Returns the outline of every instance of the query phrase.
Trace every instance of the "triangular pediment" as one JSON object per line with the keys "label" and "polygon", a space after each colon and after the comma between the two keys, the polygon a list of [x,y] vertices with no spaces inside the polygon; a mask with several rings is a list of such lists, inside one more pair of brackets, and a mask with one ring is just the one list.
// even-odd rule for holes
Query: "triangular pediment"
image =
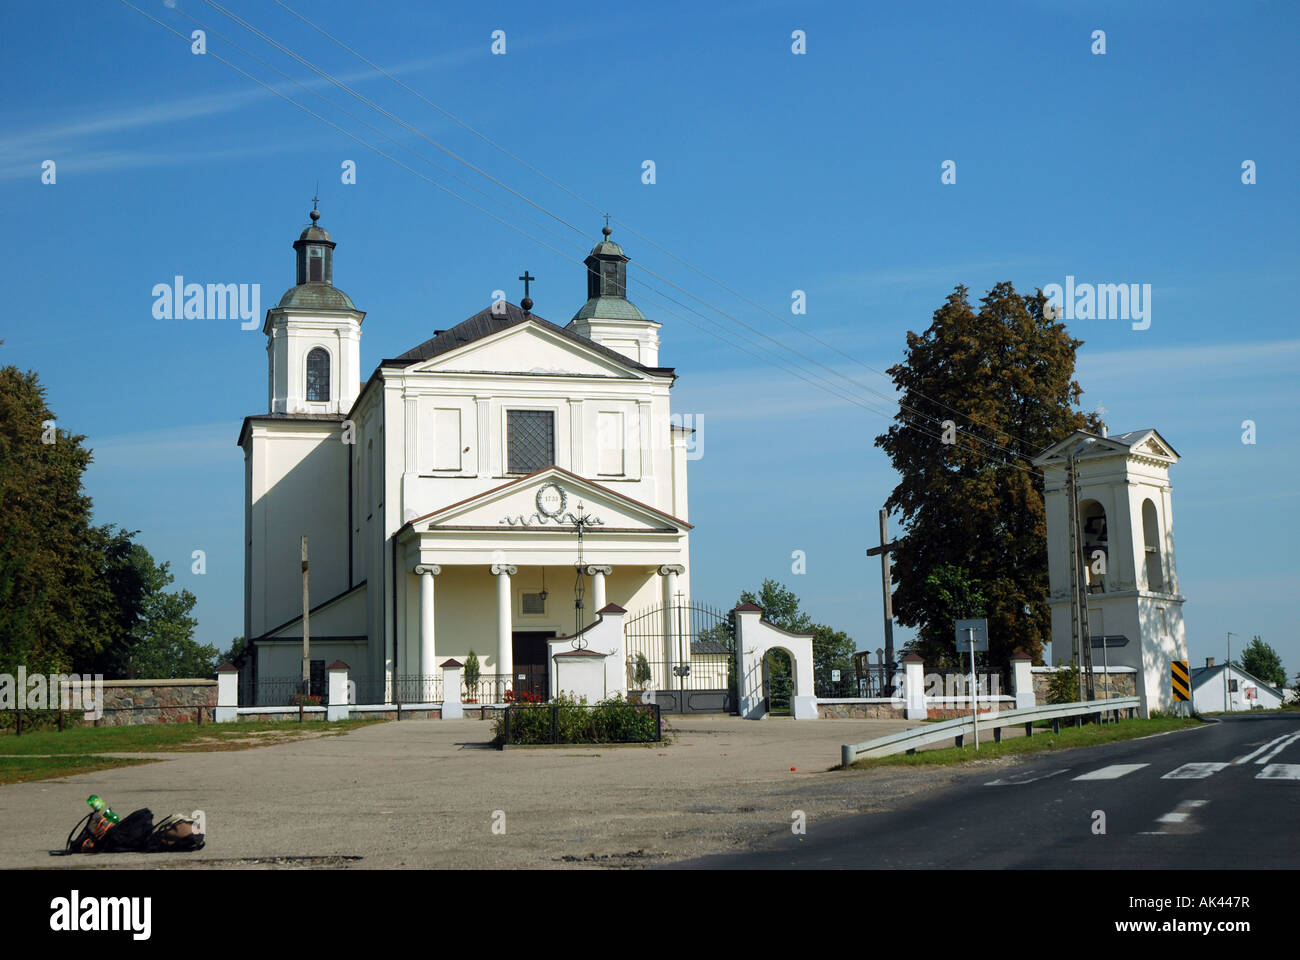
{"label": "triangular pediment", "polygon": [[572,531],[580,515],[589,518],[589,531],[634,531],[676,533],[689,529],[691,525],[659,510],[557,467],[550,467],[410,521],[413,528],[422,531],[490,528],[517,531]]}
{"label": "triangular pediment", "polygon": [[1142,456],[1173,463],[1179,461],[1179,455],[1153,428],[1105,437],[1080,430],[1076,431],[1049,447],[1032,460],[1033,464],[1039,466],[1066,462],[1072,453],[1080,460],[1108,456]]}
{"label": "triangular pediment", "polygon": [[630,364],[623,364],[615,357],[541,324],[524,322],[506,328],[486,337],[465,344],[408,368],[408,373],[431,372],[499,373],[510,374],[572,376],[629,379],[641,379],[645,375]]}

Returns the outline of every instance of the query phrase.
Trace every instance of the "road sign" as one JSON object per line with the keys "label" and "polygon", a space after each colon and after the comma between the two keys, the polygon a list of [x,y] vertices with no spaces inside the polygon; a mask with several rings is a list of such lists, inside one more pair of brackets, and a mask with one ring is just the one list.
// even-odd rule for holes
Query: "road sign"
{"label": "road sign", "polygon": [[987,652],[988,648],[987,619],[964,619],[955,621],[956,648],[959,653],[973,652]]}
{"label": "road sign", "polygon": [[1171,664],[1171,675],[1173,699],[1180,702],[1191,701],[1191,687],[1189,678],[1188,661],[1174,660]]}
{"label": "road sign", "polygon": [[832,682],[839,682],[841,679],[841,671],[837,669],[833,669],[831,672],[831,678]]}

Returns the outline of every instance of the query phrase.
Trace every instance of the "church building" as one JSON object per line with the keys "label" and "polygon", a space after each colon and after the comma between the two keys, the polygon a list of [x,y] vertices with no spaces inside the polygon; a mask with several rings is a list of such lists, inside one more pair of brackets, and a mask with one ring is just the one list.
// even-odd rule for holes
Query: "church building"
{"label": "church building", "polygon": [[563,326],[534,315],[527,287],[518,305],[500,299],[458,324],[444,322],[404,353],[381,360],[363,380],[360,350],[364,314],[334,282],[336,244],[312,209],[310,224],[294,243],[297,281],[266,314],[268,410],[245,418],[238,440],[245,460],[245,683],[301,676],[303,585],[300,538],[308,538],[309,634],[313,679],[336,659],[348,663],[361,702],[440,700],[441,663],[477,656],[490,703],[511,689],[547,696],[555,639],[588,628],[608,603],[635,611],[689,595],[688,430],[674,424],[669,403],[675,371],[660,364],[660,324],[647,318],[625,295],[629,259],[606,228],[586,260],[585,301]]}

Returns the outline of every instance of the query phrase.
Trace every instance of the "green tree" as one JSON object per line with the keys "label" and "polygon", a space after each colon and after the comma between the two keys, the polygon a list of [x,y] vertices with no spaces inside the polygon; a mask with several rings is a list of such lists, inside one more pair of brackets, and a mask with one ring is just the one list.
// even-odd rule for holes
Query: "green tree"
{"label": "green tree", "polygon": [[1284,687],[1286,683],[1286,673],[1279,654],[1256,634],[1242,651],[1240,663],[1243,669],[1261,681],[1275,687]]}
{"label": "green tree", "polygon": [[979,585],[965,568],[954,564],[942,564],[927,575],[924,584],[924,603],[919,607],[918,637],[907,644],[907,649],[922,656],[927,667],[950,668],[963,668],[963,658],[956,652],[954,622],[959,619],[982,618],[985,614],[986,601]]}
{"label": "green tree", "polygon": [[94,653],[104,645],[111,602],[99,573],[98,538],[90,522],[91,501],[81,490],[81,476],[91,461],[91,452],[81,445],[84,437],[57,427],[36,374],[11,366],[0,368],[0,672],[14,672],[20,663],[35,673],[72,669],[75,658]]}
{"label": "green tree", "polygon": [[[741,593],[739,603],[751,603],[763,608],[763,618],[772,624],[790,632],[813,635],[813,669],[815,686],[819,689],[829,689],[831,684],[831,670],[840,669],[843,677],[852,675],[853,667],[852,656],[856,648],[853,640],[844,633],[824,624],[816,624],[809,615],[800,610],[800,601],[794,593],[782,584],[769,578],[764,580],[758,592],[745,591]],[[769,679],[773,685],[783,684],[790,676],[791,664],[787,657],[775,656],[768,659]]]}
{"label": "green tree", "polygon": [[886,452],[901,478],[885,505],[901,514],[905,535],[895,554],[893,608],[900,623],[911,626],[938,623],[944,598],[927,587],[930,575],[946,566],[962,568],[981,594],[989,623],[990,665],[1004,668],[1019,647],[1039,657],[1050,626],[1043,477],[1028,464],[1031,458],[1075,429],[1102,430],[1099,418],[1076,411],[1082,390],[1074,380],[1075,352],[1082,342],[1071,338],[1063,324],[1045,317],[1042,292],[1025,298],[1008,283],[1000,283],[973,310],[966,287],[960,285],[934,313],[931,324],[922,334],[908,333],[905,361],[888,369],[902,399],[893,425],[874,442]]}

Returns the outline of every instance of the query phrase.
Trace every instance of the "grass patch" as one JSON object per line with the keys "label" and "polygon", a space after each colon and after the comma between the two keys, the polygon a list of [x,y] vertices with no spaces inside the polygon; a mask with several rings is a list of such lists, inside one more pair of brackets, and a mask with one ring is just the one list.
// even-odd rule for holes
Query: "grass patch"
{"label": "grass patch", "polygon": [[1116,723],[1100,724],[1091,723],[1081,727],[1062,726],[1059,734],[1037,733],[1032,737],[1018,736],[1006,739],[1001,743],[981,742],[978,753],[971,744],[960,748],[922,749],[911,755],[903,753],[884,757],[860,759],[849,766],[850,770],[886,766],[948,765],[1007,756],[1091,746],[1200,725],[1197,719],[1177,717],[1160,717],[1148,719],[1123,719]]}
{"label": "grass patch", "polygon": [[86,756],[99,753],[180,752],[238,750],[288,742],[306,737],[343,735],[361,726],[384,721],[369,718],[333,722],[315,721],[300,723],[295,720],[259,722],[253,721],[218,724],[166,724],[104,727],[81,727],[63,731],[42,731],[29,734],[0,736],[0,755],[24,755],[49,754]]}
{"label": "grass patch", "polygon": [[106,757],[85,755],[68,755],[53,757],[0,757],[0,785],[62,777],[108,769],[157,762],[153,760]]}

